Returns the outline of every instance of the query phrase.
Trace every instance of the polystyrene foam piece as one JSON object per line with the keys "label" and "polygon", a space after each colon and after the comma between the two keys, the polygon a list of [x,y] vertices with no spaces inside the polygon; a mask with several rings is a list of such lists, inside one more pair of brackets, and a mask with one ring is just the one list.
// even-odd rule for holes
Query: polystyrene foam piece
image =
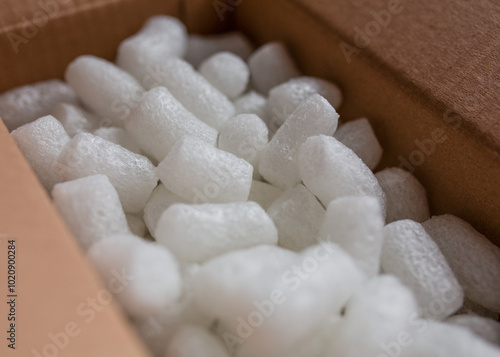
{"label": "polystyrene foam piece", "polygon": [[165,87],[157,87],[150,90],[143,96],[127,118],[125,126],[127,130],[144,151],[149,155],[160,161],[164,158],[176,142],[185,135],[190,135],[195,136],[208,143],[215,146],[217,139],[217,131],[197,118],[190,112],[176,99],[172,95]]}
{"label": "polystyrene foam piece", "polygon": [[[386,209],[385,200],[385,194],[379,185],[377,180],[371,171],[355,153],[333,137],[318,135],[320,136],[309,137],[300,148],[297,156],[298,168],[301,177],[306,187],[326,206],[333,200],[345,196],[374,196],[378,199],[384,218]],[[286,126],[286,122],[282,128]]]}
{"label": "polystyrene foam piece", "polygon": [[53,107],[60,102],[64,102],[74,104],[78,104],[78,99],[74,91],[65,83],[57,79],[39,82],[29,85],[18,87],[0,94],[0,116],[10,132],[18,127],[35,120],[43,116],[49,115]]}
{"label": "polystyrene foam piece", "polygon": [[96,174],[103,174],[107,175],[119,194],[125,212],[138,212],[143,209],[152,191],[156,186],[158,179],[155,174],[153,165],[146,157],[134,153],[118,145],[94,135],[87,133],[80,133],[68,142],[61,152],[54,166],[54,171],[60,180],[66,181]]}
{"label": "polystyrene foam piece", "polygon": [[65,78],[72,88],[78,95],[85,105],[95,112],[105,123],[123,127],[125,119],[138,100],[144,93],[144,89],[135,78],[109,61],[90,55],[86,55],[75,58],[68,66],[65,73]]}
{"label": "polystyrene foam piece", "polygon": [[297,152],[302,144],[311,136],[322,134],[327,135],[331,135],[335,132],[338,122],[338,115],[333,107],[329,104],[327,100],[317,94],[315,94],[302,102],[295,110],[275,134],[264,151],[259,164],[259,172],[267,181],[276,186],[284,188],[291,188],[301,181],[297,164]]}
{"label": "polystyrene foam piece", "polygon": [[68,226],[84,248],[88,249],[93,243],[117,234],[126,234],[130,232],[125,215],[120,202],[118,194],[106,175],[94,175],[74,180],[57,184],[52,191],[52,195],[54,200],[54,204]]}
{"label": "polystyrene foam piece", "polygon": [[236,203],[191,205],[181,204],[173,204],[163,212],[157,224],[155,235],[158,241],[170,249],[181,261],[190,262],[201,262],[232,250],[242,249],[261,244],[276,244],[278,240],[278,232],[273,222],[263,209],[256,202],[238,202]]}
{"label": "polystyrene foam piece", "polygon": [[463,304],[464,293],[448,264],[438,247],[420,224],[410,220],[401,220],[387,225],[384,229],[385,238],[381,258],[381,262],[384,272],[395,275],[414,292],[421,311],[422,316],[438,320],[443,319],[458,310]]}
{"label": "polystyrene foam piece", "polygon": [[231,154],[216,148],[197,138],[189,136],[185,136],[177,142],[169,153],[156,169],[157,174],[166,188],[190,203],[220,203],[246,201],[251,187],[253,167],[246,161]]}
{"label": "polystyrene foam piece", "polygon": [[59,180],[52,168],[62,149],[70,139],[60,122],[50,115],[38,119],[35,121],[24,125],[13,131],[11,135],[43,185],[49,192],[53,187]]}

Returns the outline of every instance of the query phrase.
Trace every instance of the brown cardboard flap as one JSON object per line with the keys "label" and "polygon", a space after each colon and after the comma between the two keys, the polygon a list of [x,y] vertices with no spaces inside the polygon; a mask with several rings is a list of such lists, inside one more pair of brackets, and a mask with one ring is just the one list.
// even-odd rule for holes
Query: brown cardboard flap
{"label": "brown cardboard flap", "polygon": [[[241,3],[236,13],[236,25],[259,43],[275,40],[283,40],[288,44],[304,73],[332,79],[340,85],[346,98],[339,112],[342,119],[349,120],[364,116],[369,118],[384,149],[384,157],[379,169],[388,166],[400,166],[413,172],[427,189],[433,214],[452,213],[466,220],[498,245],[500,241],[500,156],[496,142],[498,138],[491,121],[498,123],[498,101],[494,101],[495,85],[492,81],[482,83],[474,81],[475,76],[491,71],[499,74],[499,63],[490,63],[488,69],[482,68],[493,53],[488,46],[479,51],[478,61],[462,57],[460,46],[474,46],[469,43],[455,45],[456,51],[428,51],[425,45],[433,47],[443,38],[430,41],[431,31],[454,32],[455,26],[463,31],[463,27],[476,30],[485,43],[491,43],[491,23],[485,22],[484,29],[479,16],[473,24],[462,24],[470,20],[468,11],[457,12],[456,6],[465,6],[466,0],[454,5],[449,1],[438,2],[449,6],[454,16],[435,14],[436,5],[429,1],[405,3],[405,9],[364,48],[353,54],[348,62],[340,44],[355,45],[352,35],[353,28],[363,26],[372,20],[370,12],[384,9],[388,1],[365,1],[309,2],[305,0],[255,0]],[[484,93],[482,105],[474,116],[465,110],[463,99],[465,90],[469,93],[475,90]],[[432,79],[437,72],[435,61],[455,64],[449,72],[448,81]],[[493,1],[480,1],[483,7],[494,6]],[[452,40],[457,34],[450,34]]]}
{"label": "brown cardboard flap", "polygon": [[492,0],[473,1],[469,0],[414,1],[408,0],[362,0],[331,2],[321,1],[293,0],[292,3],[324,25],[334,30],[339,34],[341,41],[330,45],[340,47],[340,43],[345,42],[358,47],[361,55],[397,76],[398,80],[427,102],[443,110],[451,109],[464,118],[464,126],[473,136],[500,152],[500,103],[498,96],[500,89],[500,29],[498,21],[500,10],[500,2]]}
{"label": "brown cardboard flap", "polygon": [[[500,151],[500,102],[498,98],[500,78],[500,65],[497,59],[500,55],[500,28],[498,24],[499,2],[492,0],[471,1],[467,0],[422,1],[400,0],[360,0],[331,2],[325,1],[291,0],[286,3],[304,14],[325,30],[336,34],[336,41],[323,44],[342,52],[342,44],[347,44],[355,52],[348,56],[352,62],[360,58],[369,59],[371,64],[389,76],[395,76],[400,83],[412,91],[424,101],[439,108],[443,111],[450,109],[464,118],[464,125],[473,135],[496,151]],[[241,7],[259,6],[261,16],[269,20],[268,12],[273,12],[273,6],[263,7],[253,2],[244,2]],[[245,10],[241,9],[238,13],[247,18]],[[263,29],[273,32],[272,25]],[[279,11],[272,13],[275,20]],[[255,16],[256,21],[263,23]]]}

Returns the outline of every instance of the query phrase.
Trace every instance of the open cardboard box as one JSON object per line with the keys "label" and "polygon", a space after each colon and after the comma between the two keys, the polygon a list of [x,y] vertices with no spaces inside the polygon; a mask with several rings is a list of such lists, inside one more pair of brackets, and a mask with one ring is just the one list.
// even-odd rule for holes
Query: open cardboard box
{"label": "open cardboard box", "polygon": [[[500,241],[500,131],[498,88],[500,82],[498,32],[495,21],[500,7],[495,0],[422,1],[388,0],[319,1],[295,0],[44,0],[38,1],[16,0],[0,4],[0,92],[21,85],[62,75],[67,64],[78,55],[92,54],[113,60],[119,42],[139,29],[147,17],[160,13],[174,15],[184,21],[192,32],[218,32],[233,28],[240,29],[258,44],[279,39],[287,43],[304,73],[331,79],[340,85],[346,99],[339,112],[343,121],[365,116],[369,118],[385,150],[381,167],[399,165],[413,172],[427,189],[433,214],[452,213],[466,220],[498,245]],[[51,204],[49,198],[10,137],[5,127],[0,123],[0,267],[7,268],[7,241],[15,238],[17,259],[16,290],[16,350],[7,348],[6,332],[9,328],[6,271],[0,272],[1,356],[149,356],[147,352],[115,303],[108,303],[101,283]]]}

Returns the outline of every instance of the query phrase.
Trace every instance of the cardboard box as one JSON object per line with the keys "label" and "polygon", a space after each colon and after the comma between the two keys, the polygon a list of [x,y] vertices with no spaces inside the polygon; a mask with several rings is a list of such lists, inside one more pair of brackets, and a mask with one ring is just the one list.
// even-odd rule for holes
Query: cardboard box
{"label": "cardboard box", "polygon": [[[78,55],[89,53],[113,60],[120,41],[138,30],[148,16],[161,13],[177,16],[186,23],[191,31],[218,32],[232,28],[243,30],[258,44],[271,40],[283,40],[288,44],[304,73],[334,80],[342,87],[346,100],[340,110],[341,118],[345,120],[368,116],[385,150],[382,166],[401,166],[413,171],[428,190],[433,214],[452,213],[465,219],[494,242],[500,245],[500,131],[498,91],[500,81],[498,40],[494,37],[499,4],[493,0],[425,1],[383,0],[324,1],[290,0],[103,0],[42,0],[38,2],[15,0],[0,4],[0,92],[21,85],[62,75],[67,64]],[[0,267],[7,267],[8,240],[16,239],[16,350],[8,348],[4,337],[0,346],[1,356],[148,356],[147,352],[118,308],[104,299],[104,288],[51,204],[48,196],[36,179],[4,127],[0,123]],[[9,330],[6,273],[0,271],[0,332]],[[85,314],[90,298],[105,302]]]}

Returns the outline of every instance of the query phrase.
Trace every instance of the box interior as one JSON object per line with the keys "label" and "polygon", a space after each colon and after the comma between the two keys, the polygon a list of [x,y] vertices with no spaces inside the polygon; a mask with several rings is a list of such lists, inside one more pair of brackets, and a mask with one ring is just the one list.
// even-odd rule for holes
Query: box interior
{"label": "box interior", "polygon": [[[492,15],[498,7],[493,0],[474,1],[474,11],[459,11],[470,5],[470,1],[399,1],[402,11],[392,14],[387,26],[379,23],[379,31],[365,48],[356,47],[356,27],[364,31],[375,18],[373,14],[387,14],[391,1],[354,0],[349,2],[309,2],[305,0],[199,0],[171,1],[149,0],[47,0],[38,4],[28,0],[4,1],[0,6],[0,68],[4,69],[0,83],[0,92],[20,85],[62,76],[66,65],[78,55],[92,54],[113,60],[120,41],[136,32],[149,16],[160,13],[174,15],[184,21],[191,32],[214,33],[236,28],[244,32],[258,45],[275,39],[285,41],[305,74],[323,77],[337,82],[343,90],[345,101],[339,111],[343,121],[365,116],[369,118],[384,149],[383,161],[379,167],[400,166],[412,171],[427,189],[433,214],[452,213],[466,220],[496,244],[500,245],[500,170],[498,108],[494,89],[498,82],[498,50],[490,35],[495,30]],[[4,127],[0,122],[0,225],[3,236],[17,237],[22,262],[19,266],[22,314],[19,321],[24,337],[17,354],[31,355],[33,347],[40,352],[51,342],[49,335],[63,331],[68,323],[76,322],[81,331],[76,337],[70,337],[68,345],[60,350],[60,356],[148,356],[147,352],[114,304],[106,305],[89,324],[75,309],[104,289],[50,203],[50,199],[36,179]],[[341,46],[343,42],[359,50],[346,59]],[[4,264],[4,254],[0,254],[0,264]]]}

